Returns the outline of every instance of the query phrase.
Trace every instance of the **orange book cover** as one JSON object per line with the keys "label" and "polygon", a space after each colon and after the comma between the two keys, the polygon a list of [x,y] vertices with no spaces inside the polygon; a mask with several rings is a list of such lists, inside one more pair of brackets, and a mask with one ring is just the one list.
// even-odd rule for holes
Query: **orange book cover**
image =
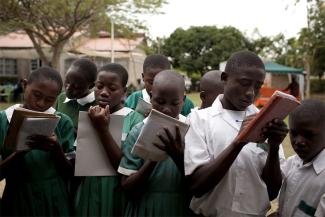
{"label": "orange book cover", "polygon": [[239,135],[238,138],[242,141],[259,143],[265,140],[262,135],[262,128],[266,126],[266,124],[276,118],[282,120],[292,111],[301,104],[294,96],[284,93],[280,91],[276,91],[271,97],[264,107],[259,111],[255,117]]}

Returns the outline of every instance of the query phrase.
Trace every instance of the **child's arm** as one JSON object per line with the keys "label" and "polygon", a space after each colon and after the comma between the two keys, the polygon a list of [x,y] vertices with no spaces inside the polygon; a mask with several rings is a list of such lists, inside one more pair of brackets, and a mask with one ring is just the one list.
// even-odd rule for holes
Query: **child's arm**
{"label": "child's arm", "polygon": [[263,129],[265,138],[268,138],[269,149],[267,159],[261,176],[267,187],[269,197],[270,201],[276,198],[281,187],[282,181],[282,176],[280,167],[279,154],[279,146],[285,137],[288,132],[287,126],[282,120],[274,119]]}
{"label": "child's arm", "polygon": [[97,132],[101,142],[103,145],[107,155],[111,163],[115,170],[117,170],[122,157],[122,152],[121,150],[114,140],[109,130],[109,126],[110,116],[108,105],[106,108],[102,108],[99,106],[95,106],[90,108],[88,112],[88,113],[93,126]]}
{"label": "child's arm", "polygon": [[173,136],[168,129],[169,128],[164,128],[165,134],[166,132],[167,137],[160,134],[158,136],[160,139],[164,144],[164,146],[162,146],[158,144],[154,144],[155,146],[164,151],[172,158],[179,170],[182,175],[184,176],[184,141],[182,140],[180,130],[178,125],[176,125],[175,128],[176,135],[174,139]]}
{"label": "child's arm", "polygon": [[229,146],[218,155],[218,157],[203,165],[202,165],[195,169],[193,173],[189,176],[190,188],[195,197],[200,197],[204,194],[208,192],[216,186],[226,174],[233,163],[242,149],[247,143],[242,142],[234,140]]}
{"label": "child's arm", "polygon": [[50,137],[39,135],[33,135],[28,137],[28,142],[27,140],[26,144],[33,149],[35,149],[52,152],[51,153],[51,155],[56,166],[58,171],[64,176],[67,177],[71,176],[73,173],[73,167],[71,163],[66,157],[61,145],[57,142],[57,137],[54,135]]}
{"label": "child's arm", "polygon": [[[207,163],[200,166],[195,169],[192,174],[188,176],[190,187],[191,192],[193,193],[195,197],[200,197],[204,194],[208,192],[216,186],[222,179],[228,171],[242,149],[247,143],[240,141],[237,136],[233,142],[224,149],[216,158],[212,160]],[[246,118],[243,123],[241,129],[242,131],[246,127],[249,122],[253,119],[255,115],[251,115]],[[239,131],[238,135],[241,133]]]}
{"label": "child's arm", "polygon": [[136,172],[129,176],[122,176],[121,184],[123,189],[127,191],[130,195],[134,195],[136,196],[141,195],[142,192],[145,188],[147,184],[147,181],[149,178],[157,163],[158,162],[148,161],[144,163],[144,165]]}
{"label": "child's arm", "polygon": [[141,158],[137,156],[132,154],[131,151],[142,129],[143,123],[141,123],[132,128],[132,129],[128,135],[122,146],[123,148],[123,154],[124,154],[119,167],[118,172],[122,174],[121,185],[123,189],[127,191],[131,195],[136,196],[140,195],[146,188],[147,183],[150,176],[152,172],[157,164],[157,162],[149,161],[145,161]]}

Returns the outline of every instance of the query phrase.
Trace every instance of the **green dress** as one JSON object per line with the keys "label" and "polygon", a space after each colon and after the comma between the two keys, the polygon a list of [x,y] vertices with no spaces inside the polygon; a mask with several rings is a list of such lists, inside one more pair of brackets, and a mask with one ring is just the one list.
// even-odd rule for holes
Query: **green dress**
{"label": "green dress", "polygon": [[[189,208],[189,202],[186,191],[184,179],[172,159],[169,158],[158,163],[149,178],[144,191],[143,195],[135,200],[130,200],[127,205],[125,216],[136,217],[166,216],[187,216],[191,215]],[[144,124],[143,122],[138,124],[132,129],[123,145],[123,153],[124,155],[121,161],[118,171],[124,175],[128,176],[137,171],[145,164],[145,160],[130,153],[136,141]]]}
{"label": "green dress", "polygon": [[76,100],[71,100],[67,102],[65,102],[66,98],[66,96],[65,92],[62,92],[58,97],[56,103],[55,109],[58,111],[63,113],[67,115],[72,119],[74,127],[77,128],[78,125],[79,111],[88,111],[91,105],[92,106],[96,105],[96,104],[95,100],[84,105],[79,104]]}
{"label": "green dress", "polygon": [[[139,98],[143,98],[143,95],[142,90],[140,90],[133,93],[129,96],[128,97],[125,103],[125,106],[130,108],[134,110],[136,108]],[[186,116],[191,113],[191,109],[195,108],[193,102],[188,98],[190,97],[185,96],[185,99],[184,104],[182,108],[181,113],[182,115]]]}
{"label": "green dress", "polygon": [[[13,173],[6,177],[6,184],[2,200],[2,216],[69,216],[71,212],[66,180],[59,174],[52,160],[49,152],[38,150],[29,150],[24,156],[20,162],[13,165],[14,168]],[[74,141],[73,124],[69,117],[61,113],[56,112],[61,118],[55,130],[57,138],[65,153],[68,153],[74,151],[73,146]],[[5,111],[0,111],[0,123],[1,127],[0,132],[0,153],[4,161],[13,151],[7,149],[3,144],[9,125]]]}
{"label": "green dress", "polygon": [[[126,200],[121,188],[120,183],[119,176],[98,176],[96,177],[85,177],[82,182],[78,190],[76,201],[76,216],[122,216],[126,205]],[[122,133],[122,143],[128,133],[132,127],[143,120],[144,118],[141,114],[133,111],[129,113],[125,116],[124,121]],[[124,110],[130,109],[125,107]]]}

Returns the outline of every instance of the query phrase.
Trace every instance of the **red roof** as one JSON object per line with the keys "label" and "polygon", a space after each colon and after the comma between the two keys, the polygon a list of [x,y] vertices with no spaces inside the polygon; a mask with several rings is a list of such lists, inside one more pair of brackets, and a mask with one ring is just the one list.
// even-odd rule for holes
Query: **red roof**
{"label": "red roof", "polygon": [[32,42],[26,33],[22,32],[14,32],[12,33],[8,33],[10,34],[0,36],[0,47],[5,48],[32,48],[34,47]]}
{"label": "red roof", "polygon": [[[17,31],[9,34],[0,36],[0,48],[32,48],[34,47],[32,42],[28,36],[24,31]],[[91,38],[87,40],[81,45],[77,46],[76,50],[102,51],[111,51],[111,37],[99,37],[97,38]],[[126,52],[134,50],[144,39],[144,37],[139,37],[134,39],[120,38],[115,38],[114,43],[114,50],[117,51]],[[80,33],[75,33],[76,36],[80,35]]]}
{"label": "red roof", "polygon": [[[81,50],[102,51],[111,51],[111,38],[109,37],[106,37],[102,38],[94,38],[90,39],[80,46],[76,48]],[[138,45],[140,45],[143,40],[143,37],[138,37],[140,38],[133,39],[119,38],[115,38],[114,43],[114,50],[117,51],[125,52],[134,50]]]}

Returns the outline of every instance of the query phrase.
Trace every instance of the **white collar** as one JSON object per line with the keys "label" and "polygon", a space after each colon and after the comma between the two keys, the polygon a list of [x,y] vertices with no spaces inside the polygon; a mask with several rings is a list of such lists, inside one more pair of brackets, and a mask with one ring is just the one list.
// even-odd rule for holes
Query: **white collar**
{"label": "white collar", "polygon": [[307,163],[303,164],[303,160],[297,155],[294,156],[295,159],[299,168],[304,167],[308,167],[312,166],[316,174],[319,175],[325,168],[325,149],[323,149],[313,160]]}
{"label": "white collar", "polygon": [[325,149],[324,149],[314,158],[313,163],[313,167],[317,175],[319,175],[325,168]]}
{"label": "white collar", "polygon": [[[19,107],[23,107],[22,106],[21,104],[17,104],[13,105],[6,109],[5,112],[6,115],[9,123],[10,123],[14,110]],[[56,110],[52,107],[51,106],[48,110],[44,111],[45,113],[54,114]]]}
{"label": "white collar", "polygon": [[150,103],[150,96],[146,90],[147,89],[143,89],[142,92],[142,96],[144,100],[145,101],[149,103]]}
{"label": "white collar", "polygon": [[[219,94],[217,98],[215,100],[210,108],[211,109],[211,113],[213,116],[221,113],[225,110],[222,105],[221,100],[222,99],[224,95],[223,94]],[[259,111],[257,107],[253,104],[251,104],[251,105],[247,107],[245,111],[246,111],[246,116],[257,113]]]}
{"label": "white collar", "polygon": [[[95,95],[93,90],[91,93],[90,93],[86,96],[82,98],[76,99],[76,100],[78,103],[79,104],[83,106],[89,103],[91,103],[95,101]],[[73,99],[69,99],[67,96],[64,102],[65,103],[66,103],[72,100]]]}
{"label": "white collar", "polygon": [[111,114],[117,115],[120,115],[125,116],[132,112],[133,110],[132,109],[127,107],[124,107],[119,110]]}

